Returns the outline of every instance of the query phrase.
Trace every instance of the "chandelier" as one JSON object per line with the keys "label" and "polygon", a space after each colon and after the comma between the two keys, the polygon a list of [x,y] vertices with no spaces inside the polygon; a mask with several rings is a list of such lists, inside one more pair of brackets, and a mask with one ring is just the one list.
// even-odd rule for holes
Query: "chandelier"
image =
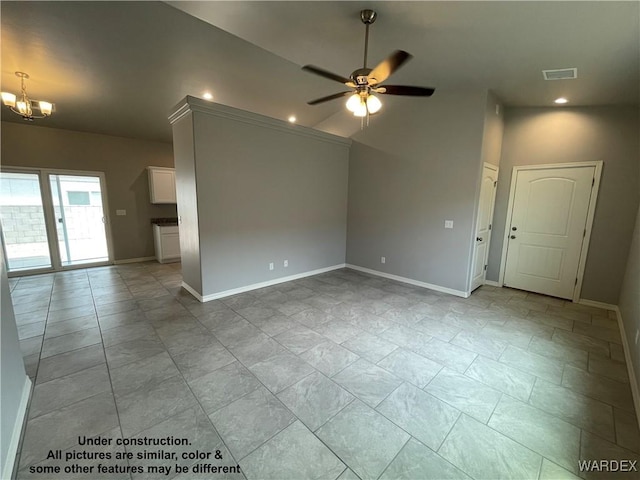
{"label": "chandelier", "polygon": [[25,80],[29,79],[29,75],[23,72],[15,72],[16,76],[20,77],[21,81],[21,94],[18,96],[8,92],[1,92],[2,100],[4,104],[13,112],[22,116],[24,120],[31,121],[35,118],[44,118],[49,116],[53,113],[54,104],[46,101],[38,101],[30,99],[26,92]]}

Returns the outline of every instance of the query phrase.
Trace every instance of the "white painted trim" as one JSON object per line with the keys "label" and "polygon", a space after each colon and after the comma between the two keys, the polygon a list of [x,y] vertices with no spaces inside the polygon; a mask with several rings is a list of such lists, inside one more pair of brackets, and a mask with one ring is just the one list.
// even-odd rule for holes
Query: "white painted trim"
{"label": "white painted trim", "polygon": [[186,282],[182,281],[182,287],[186,290],[199,301],[203,303],[203,297],[192,287],[188,284]]}
{"label": "white painted trim", "polygon": [[187,96],[175,106],[168,118],[171,124],[175,123],[190,112],[198,112],[225,118],[237,122],[259,126],[272,129],[291,134],[313,138],[317,140],[348,146],[352,144],[350,139],[331,134],[299,125],[292,124],[286,121],[273,118],[251,112],[204,100],[191,96]]}
{"label": "white painted trim", "polygon": [[576,303],[584,305],[603,309],[607,310],[616,311],[617,307],[616,305],[585,299],[579,299]]}
{"label": "white painted trim", "polygon": [[621,312],[618,306],[614,306],[615,311],[623,345],[623,349],[629,377],[633,400],[637,417],[638,425],[640,428],[640,392],[638,382],[640,379],[635,374],[630,352],[630,347],[624,326]]}
{"label": "white painted trim", "polygon": [[466,292],[423,282],[375,270],[350,264],[346,264],[347,269],[348,268],[378,276],[421,287],[445,293],[464,298],[468,298],[470,296],[470,292]]}
{"label": "white painted trim", "polygon": [[116,265],[134,263],[150,261],[157,259],[154,255],[149,257],[143,257],[115,260],[113,263]]}
{"label": "white painted trim", "polygon": [[501,288],[502,286],[503,285],[498,282],[484,279],[484,284],[487,285]]}
{"label": "white painted trim", "polygon": [[6,479],[12,478],[12,474],[21,437],[23,427],[31,392],[32,383],[29,377],[25,375],[25,382],[23,386],[22,395],[15,421],[3,469],[1,478]]}
{"label": "white painted trim", "polygon": [[346,267],[345,263],[336,265],[315,270],[278,278],[263,282],[253,284],[208,295],[202,296],[187,284],[183,282],[182,286],[197,299],[202,302],[206,302],[262,288],[299,279],[320,274]]}
{"label": "white painted trim", "polygon": [[508,239],[510,232],[509,228],[513,212],[517,174],[520,170],[529,170],[571,168],[595,167],[594,176],[595,182],[592,188],[592,193],[590,197],[585,228],[588,231],[583,239],[577,273],[578,282],[574,290],[572,302],[579,302],[587,256],[589,243],[591,235],[603,165],[603,161],[590,161],[588,162],[576,162],[552,164],[528,165],[514,166],[512,170],[510,188],[508,207],[506,219],[499,278],[499,283],[504,286],[504,280],[506,268],[506,262],[508,250]]}

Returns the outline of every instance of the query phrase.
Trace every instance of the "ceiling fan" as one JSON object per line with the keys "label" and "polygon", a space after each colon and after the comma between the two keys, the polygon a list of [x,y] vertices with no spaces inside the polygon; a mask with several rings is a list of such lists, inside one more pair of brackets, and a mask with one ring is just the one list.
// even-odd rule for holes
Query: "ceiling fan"
{"label": "ceiling fan", "polygon": [[372,69],[367,67],[368,42],[370,25],[374,23],[378,15],[374,10],[365,9],[360,12],[360,19],[366,26],[364,52],[364,67],[356,70],[347,78],[312,65],[305,65],[301,69],[343,84],[353,90],[341,92],[307,102],[310,105],[315,105],[350,95],[346,105],[349,110],[357,117],[364,117],[379,111],[382,105],[380,101],[374,94],[383,94],[427,97],[432,95],[436,89],[426,87],[391,85],[381,85],[386,79],[412,57],[409,53],[401,50],[396,50],[388,57]]}

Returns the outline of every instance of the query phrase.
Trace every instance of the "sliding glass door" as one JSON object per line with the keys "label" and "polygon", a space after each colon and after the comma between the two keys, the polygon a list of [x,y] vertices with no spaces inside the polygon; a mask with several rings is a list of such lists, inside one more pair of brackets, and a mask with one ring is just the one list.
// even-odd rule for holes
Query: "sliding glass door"
{"label": "sliding glass door", "polygon": [[100,180],[99,176],[62,175],[50,174],[49,177],[61,264],[65,266],[108,261],[109,257],[108,250]]}
{"label": "sliding glass door", "polygon": [[74,172],[37,169],[24,170],[4,169],[0,174],[0,217],[3,233],[3,245],[9,273],[58,270],[83,266],[106,264],[111,260],[106,199],[104,188],[104,174],[97,172]]}

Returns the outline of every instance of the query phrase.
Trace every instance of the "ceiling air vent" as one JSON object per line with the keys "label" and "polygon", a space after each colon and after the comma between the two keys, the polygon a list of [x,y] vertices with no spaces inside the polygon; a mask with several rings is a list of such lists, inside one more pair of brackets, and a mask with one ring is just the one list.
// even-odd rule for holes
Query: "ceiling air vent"
{"label": "ceiling air vent", "polygon": [[542,72],[545,80],[554,80],[573,79],[577,79],[577,68],[566,68],[562,69],[544,70]]}

